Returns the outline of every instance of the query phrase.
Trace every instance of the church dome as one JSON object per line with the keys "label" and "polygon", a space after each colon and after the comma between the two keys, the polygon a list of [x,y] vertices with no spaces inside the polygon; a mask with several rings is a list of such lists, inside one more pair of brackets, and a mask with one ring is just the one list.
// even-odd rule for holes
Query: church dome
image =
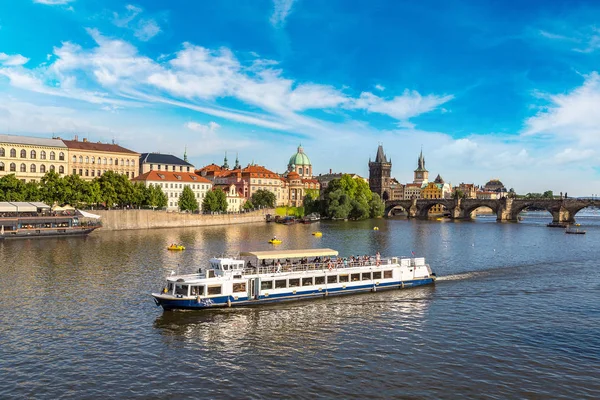
{"label": "church dome", "polygon": [[491,180],[485,184],[484,188],[488,191],[505,191],[505,189],[503,183],[497,179],[493,179]]}
{"label": "church dome", "polygon": [[298,146],[297,153],[292,156],[289,161],[288,166],[291,170],[292,169],[296,166],[309,166],[311,165],[310,161],[308,157],[304,152],[302,146]]}

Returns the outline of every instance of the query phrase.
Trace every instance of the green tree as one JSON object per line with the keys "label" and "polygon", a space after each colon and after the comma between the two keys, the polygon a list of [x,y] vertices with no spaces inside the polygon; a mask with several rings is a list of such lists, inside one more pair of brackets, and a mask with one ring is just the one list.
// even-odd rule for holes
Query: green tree
{"label": "green tree", "polygon": [[40,185],[40,199],[45,203],[51,205],[55,203],[61,204],[65,204],[65,198],[67,194],[67,190],[64,179],[59,176],[54,170],[50,170],[41,178]]}
{"label": "green tree", "polygon": [[36,182],[31,182],[31,181],[24,184],[23,191],[25,201],[40,201],[40,188],[38,183]]}
{"label": "green tree", "polygon": [[243,205],[243,210],[249,210],[254,209],[254,206],[251,200],[249,198]]}
{"label": "green tree", "polygon": [[305,196],[303,200],[303,206],[306,213],[308,214],[316,212],[321,212],[321,203],[319,199],[320,194],[318,189],[306,189]]}
{"label": "green tree", "polygon": [[150,188],[146,186],[142,181],[132,182],[132,205],[135,207],[140,207],[148,204],[148,199],[150,191]]}
{"label": "green tree", "polygon": [[271,208],[275,207],[276,197],[274,193],[270,191],[262,189],[258,189],[251,197],[252,202],[255,207],[267,208]]}
{"label": "green tree", "polygon": [[227,212],[228,210],[228,204],[226,194],[223,190],[220,189],[216,189],[212,191],[215,192],[216,200],[218,208],[218,210],[216,211]]}
{"label": "green tree", "polygon": [[100,188],[100,202],[104,203],[105,206],[110,209],[116,204],[118,200],[118,196],[116,187],[117,183],[117,174],[112,171],[107,171],[96,179]]}
{"label": "green tree", "polygon": [[453,194],[453,198],[456,199],[460,199],[465,197],[464,192],[458,189],[456,189]]}
{"label": "green tree", "polygon": [[344,219],[348,218],[349,214],[352,209],[352,200],[344,190],[340,187],[336,188],[338,189],[332,191],[328,191],[325,196],[325,203],[324,212],[326,217],[334,219]]}
{"label": "green tree", "polygon": [[163,192],[161,187],[157,185],[150,185],[147,189],[147,205],[153,208],[153,209],[158,208],[162,208],[166,207],[168,203],[168,199],[165,193]]}
{"label": "green tree", "polygon": [[189,186],[185,185],[179,199],[178,203],[180,211],[192,211],[190,212],[196,211],[199,207],[198,203],[192,190]]}
{"label": "green tree", "polygon": [[385,205],[378,194],[376,193],[372,193],[371,200],[369,203],[370,218],[377,218],[383,216],[385,209]]}
{"label": "green tree", "polygon": [[227,212],[228,205],[225,193],[219,189],[215,189],[208,192],[205,197],[202,204],[202,210],[212,212]]}
{"label": "green tree", "polygon": [[553,191],[549,190],[547,191],[545,191],[542,195],[543,198],[552,199],[554,198]]}

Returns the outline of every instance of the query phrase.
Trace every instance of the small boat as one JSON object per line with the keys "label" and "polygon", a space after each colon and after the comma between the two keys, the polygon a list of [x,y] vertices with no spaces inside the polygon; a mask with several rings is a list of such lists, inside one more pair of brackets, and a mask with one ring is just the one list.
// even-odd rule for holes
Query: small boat
{"label": "small boat", "polygon": [[322,237],[322,232],[318,231],[314,231],[316,232],[312,232],[312,235],[316,237]]}
{"label": "small boat", "polygon": [[205,267],[190,267],[194,272],[189,274],[167,276],[165,285],[159,292],[152,295],[157,306],[162,306],[164,310],[183,309],[203,309],[221,307],[251,306],[282,301],[304,300],[314,298],[325,298],[336,295],[354,294],[415,287],[435,283],[436,276],[425,262],[425,258],[415,258],[368,256],[348,259],[340,258],[337,251],[325,248],[275,251],[260,251],[241,253],[236,257],[211,258]]}
{"label": "small boat", "polygon": [[547,224],[547,227],[566,228],[567,228],[567,225],[564,223],[556,222],[552,222]]}
{"label": "small boat", "polygon": [[282,242],[282,240],[276,239],[273,239],[269,240],[269,243],[272,244],[281,244]]}
{"label": "small boat", "polygon": [[586,230],[572,229],[567,228],[565,231],[566,234],[586,234]]}
{"label": "small boat", "polygon": [[375,231],[379,230],[379,227],[375,226],[374,228],[373,226],[373,230],[377,230]]}
{"label": "small boat", "polygon": [[177,245],[173,244],[169,246],[168,245],[167,249],[172,251],[176,251],[185,250],[185,246],[181,245]]}

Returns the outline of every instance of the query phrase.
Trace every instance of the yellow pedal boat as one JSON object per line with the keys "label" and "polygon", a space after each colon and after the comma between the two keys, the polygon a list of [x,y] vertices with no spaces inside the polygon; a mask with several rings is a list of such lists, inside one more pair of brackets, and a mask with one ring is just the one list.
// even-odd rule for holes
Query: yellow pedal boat
{"label": "yellow pedal boat", "polygon": [[269,243],[272,244],[281,244],[282,242],[282,240],[276,239],[273,239],[269,240]]}
{"label": "yellow pedal boat", "polygon": [[312,232],[312,235],[316,237],[320,237],[322,236],[322,232],[318,231],[314,231],[316,232]]}
{"label": "yellow pedal boat", "polygon": [[174,251],[181,250],[185,250],[185,246],[181,245],[171,245],[167,247],[168,250],[172,250]]}

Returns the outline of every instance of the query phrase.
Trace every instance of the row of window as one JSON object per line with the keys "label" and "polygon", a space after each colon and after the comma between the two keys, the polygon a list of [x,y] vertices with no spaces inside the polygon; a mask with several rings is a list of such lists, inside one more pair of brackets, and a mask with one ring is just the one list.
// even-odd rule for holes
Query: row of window
{"label": "row of window", "polygon": [[[162,165],[160,164],[157,165],[157,169],[158,171],[162,170]],[[169,171],[169,165],[165,165],[164,168],[165,171]],[[179,172],[183,172],[183,166],[180,165],[179,168]],[[176,171],[176,166],[174,165],[172,165],[172,170],[173,172]],[[150,164],[150,170],[154,170],[154,164]],[[187,172],[191,172],[189,166],[187,166],[186,169]]]}
{"label": "row of window", "polygon": [[392,270],[387,270],[385,271],[367,272],[359,273],[321,276],[298,278],[281,279],[264,281],[261,282],[261,290],[269,290],[295,287],[321,285],[326,283],[328,284],[343,283],[361,281],[366,281],[382,279],[390,279],[393,277]]}
{"label": "row of window", "polygon": [[[17,158],[17,149],[11,148],[9,152],[11,158]],[[34,150],[30,150],[30,159],[37,159],[37,152]],[[49,160],[56,160],[56,154],[53,150],[49,154]],[[40,159],[45,160],[47,155],[46,151],[41,150],[40,153]],[[20,152],[20,158],[27,158],[27,151],[23,149]],[[6,152],[4,148],[0,147],[0,157],[6,157]],[[64,152],[59,152],[59,160],[64,162],[65,158]]]}
{"label": "row of window", "polygon": [[[131,159],[122,159],[115,158],[114,161],[112,157],[107,159],[106,157],[102,158],[98,156],[97,161],[98,164],[109,165],[116,165],[127,166],[127,167],[131,166],[135,166],[135,160]],[[91,163],[92,164],[96,164],[96,157],[92,156],[91,159],[89,155],[84,158],[83,156],[72,155],[72,162],[75,163],[79,162],[81,164],[85,162],[87,164]]]}
{"label": "row of window", "polygon": [[[106,169],[102,170],[98,170],[80,169],[73,168],[72,170],[72,174],[75,175],[90,177],[100,176],[107,171]],[[132,172],[120,172],[126,174],[127,178],[132,178],[134,177],[134,173]],[[116,171],[115,171],[115,172],[120,173]]]}
{"label": "row of window", "polygon": [[[29,173],[38,173],[38,167],[34,164],[29,165]],[[9,163],[9,172],[17,172],[17,168],[15,163]],[[47,172],[46,164],[41,164],[39,167],[39,173],[43,174]],[[27,173],[27,168],[26,164],[22,163],[19,167],[19,172]],[[64,174],[64,166],[60,165],[58,171],[60,174]],[[2,162],[0,162],[0,171],[5,171],[5,164]],[[55,171],[55,166],[50,164],[48,170]]]}
{"label": "row of window", "polygon": [[[155,185],[158,185],[162,188],[169,189],[169,188],[173,189],[173,188],[177,189],[178,188],[182,189],[183,185],[188,186],[190,186],[190,184],[180,184],[174,183],[176,184],[170,183],[159,183]],[[201,190],[206,190],[210,189],[210,185],[198,184],[191,184],[191,189],[196,190],[196,189]]]}
{"label": "row of window", "polygon": [[[222,292],[222,285],[207,285],[205,294],[205,285],[192,285],[176,284],[174,288],[174,294],[177,295],[187,296],[208,295],[220,295]],[[242,282],[240,283],[234,283],[232,289],[234,293],[246,293],[246,282]],[[170,294],[173,289],[173,284],[169,284],[168,291]]]}

